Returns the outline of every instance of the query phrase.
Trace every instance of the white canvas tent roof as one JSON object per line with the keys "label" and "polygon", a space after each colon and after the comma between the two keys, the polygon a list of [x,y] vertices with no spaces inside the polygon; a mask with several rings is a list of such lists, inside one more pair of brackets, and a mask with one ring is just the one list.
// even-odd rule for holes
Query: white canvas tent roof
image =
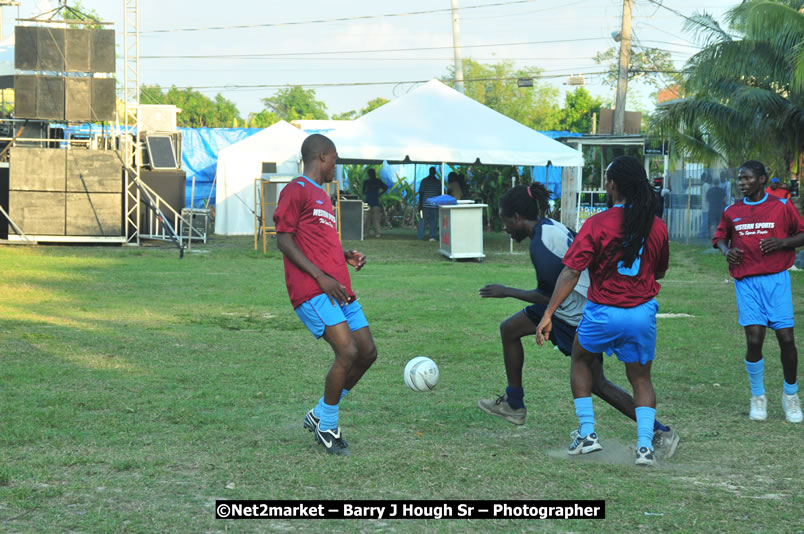
{"label": "white canvas tent roof", "polygon": [[583,158],[581,153],[485,106],[436,80],[432,80],[423,86],[327,134],[335,142],[340,161],[376,161],[426,163],[446,163],[506,165],[525,165],[544,166],[550,160],[554,166],[583,166]]}
{"label": "white canvas tent roof", "polygon": [[297,175],[300,171],[300,148],[307,134],[283,120],[239,142],[222,149],[218,155],[216,181],[216,204],[215,233],[225,235],[245,235],[254,233],[254,181],[262,175],[262,162],[273,162],[277,163],[277,174]]}

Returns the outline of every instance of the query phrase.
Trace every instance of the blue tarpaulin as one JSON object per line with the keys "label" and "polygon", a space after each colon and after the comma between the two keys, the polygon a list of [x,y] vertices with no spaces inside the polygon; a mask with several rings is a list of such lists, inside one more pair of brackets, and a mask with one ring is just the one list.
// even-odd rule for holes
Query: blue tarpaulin
{"label": "blue tarpaulin", "polygon": [[191,206],[202,209],[209,198],[210,205],[215,205],[215,195],[212,189],[217,167],[218,154],[220,150],[259,132],[260,128],[178,128],[182,133],[182,169],[187,173],[186,194],[186,204],[189,208],[191,204],[191,193],[193,176],[195,179],[195,193]]}

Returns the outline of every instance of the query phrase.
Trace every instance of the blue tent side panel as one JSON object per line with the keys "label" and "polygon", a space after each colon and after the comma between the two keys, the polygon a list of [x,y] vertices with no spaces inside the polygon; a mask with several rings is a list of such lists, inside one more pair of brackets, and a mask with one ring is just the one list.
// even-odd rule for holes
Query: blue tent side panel
{"label": "blue tent side panel", "polygon": [[[208,198],[210,205],[215,205],[215,195],[213,186],[217,165],[218,153],[224,148],[259,132],[260,128],[179,128],[182,134],[182,168],[186,173],[186,207],[204,208]],[[193,177],[195,177],[195,196],[191,199]]]}
{"label": "blue tent side panel", "polygon": [[552,193],[552,198],[557,199],[561,197],[562,173],[563,167],[549,166],[549,174],[547,171],[548,167],[544,166],[536,166],[531,168],[531,174],[533,181],[543,184],[546,184],[547,189]]}

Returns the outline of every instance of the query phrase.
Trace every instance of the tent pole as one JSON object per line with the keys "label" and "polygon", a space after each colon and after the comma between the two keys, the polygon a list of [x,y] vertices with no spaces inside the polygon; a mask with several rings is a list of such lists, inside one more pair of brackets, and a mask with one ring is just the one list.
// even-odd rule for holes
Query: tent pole
{"label": "tent pole", "polygon": [[196,177],[194,173],[192,180],[191,192],[190,215],[189,223],[188,242],[188,250],[191,251],[192,247],[191,242],[192,244],[193,220],[194,199],[195,187],[195,183]]}
{"label": "tent pole", "polygon": [[[509,236],[509,253],[513,255],[513,238]],[[515,185],[515,180],[513,175],[512,173],[511,180],[511,186],[512,190]]]}

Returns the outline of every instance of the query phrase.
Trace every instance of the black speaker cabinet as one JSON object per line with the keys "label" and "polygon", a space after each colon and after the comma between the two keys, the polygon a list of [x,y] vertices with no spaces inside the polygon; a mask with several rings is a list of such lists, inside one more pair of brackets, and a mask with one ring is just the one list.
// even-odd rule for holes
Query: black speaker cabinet
{"label": "black speaker cabinet", "polygon": [[115,106],[116,102],[115,85],[115,78],[93,78],[91,85],[91,103],[90,110],[91,116],[90,120],[95,121],[113,121],[115,117]]}
{"label": "black speaker cabinet", "polygon": [[362,200],[341,200],[339,204],[341,209],[340,219],[341,227],[341,238],[344,240],[363,240],[363,204]]}
{"label": "black speaker cabinet", "polygon": [[[141,169],[140,174],[140,180],[152,189],[165,202],[179,214],[185,206],[186,194],[186,173],[182,171],[157,171]],[[146,234],[152,231],[156,233],[160,231],[153,212],[148,205],[146,196],[142,193],[140,209],[141,219],[140,234]],[[172,226],[173,224],[172,214],[160,204],[162,211]],[[177,227],[173,230],[178,232]]]}
{"label": "black speaker cabinet", "polygon": [[49,76],[38,77],[37,90],[37,116],[33,118],[42,119],[63,119],[65,107],[65,91],[64,78]]}
{"label": "black speaker cabinet", "polygon": [[15,29],[15,41],[14,58],[15,68],[19,70],[38,70],[38,48],[36,40],[37,38],[36,28],[31,27],[17,26]]}
{"label": "black speaker cabinet", "polygon": [[16,118],[48,120],[89,121],[114,121],[115,109],[115,78],[98,78],[74,76],[67,77],[47,76],[19,75],[15,77],[15,89],[16,101],[15,114]]}
{"label": "black speaker cabinet", "polygon": [[15,77],[15,94],[16,98],[15,111],[15,118],[33,119],[64,120],[65,97],[64,92],[64,78],[52,76],[39,76],[21,75]]}
{"label": "black speaker cabinet", "polygon": [[107,73],[115,73],[115,51],[114,46],[115,30],[70,28],[66,29],[45,27],[17,26],[15,30],[15,66],[16,70],[32,71]]}
{"label": "black speaker cabinet", "polygon": [[37,106],[38,78],[33,76],[15,76],[14,82],[15,100],[15,118],[36,118],[37,114]]}
{"label": "black speaker cabinet", "polygon": [[85,77],[69,77],[64,78],[66,99],[64,109],[64,118],[69,121],[87,121],[91,120],[90,106],[91,92],[91,85],[92,79]]}
{"label": "black speaker cabinet", "polygon": [[70,72],[92,72],[90,64],[91,46],[91,35],[89,30],[69,28],[65,30],[65,71]]}
{"label": "black speaker cabinet", "polygon": [[116,71],[115,60],[115,30],[97,30],[90,30],[91,34],[91,52],[90,71],[94,73],[113,73]]}
{"label": "black speaker cabinet", "polygon": [[15,69],[22,70],[54,71],[61,72],[65,71],[65,29],[45,27],[16,26],[15,31]]}

